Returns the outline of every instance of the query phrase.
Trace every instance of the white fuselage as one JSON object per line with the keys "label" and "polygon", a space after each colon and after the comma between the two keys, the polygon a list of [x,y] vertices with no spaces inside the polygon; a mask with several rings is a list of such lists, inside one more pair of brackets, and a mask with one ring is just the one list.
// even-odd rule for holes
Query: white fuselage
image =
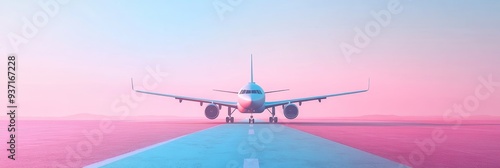
{"label": "white fuselage", "polygon": [[242,113],[262,113],[265,109],[264,102],[265,104],[265,93],[261,87],[253,82],[251,82],[246,85],[240,89],[238,93],[238,97],[237,106],[238,110]]}

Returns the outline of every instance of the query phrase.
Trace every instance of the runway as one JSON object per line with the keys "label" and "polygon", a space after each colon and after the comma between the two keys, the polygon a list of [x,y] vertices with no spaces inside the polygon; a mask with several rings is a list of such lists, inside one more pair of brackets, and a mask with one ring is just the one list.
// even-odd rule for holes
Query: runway
{"label": "runway", "polygon": [[106,159],[102,161],[86,166],[87,168],[96,167],[241,167],[245,168],[266,167],[375,167],[407,167],[401,164],[373,154],[323,138],[292,128],[279,124],[223,124],[170,140],[162,142],[118,156]]}
{"label": "runway", "polygon": [[[202,119],[147,121],[143,120],[125,121],[113,120],[113,131],[102,134],[91,134],[101,127],[101,120],[57,120],[22,120],[22,127],[19,131],[18,155],[15,161],[9,161],[4,157],[0,157],[3,167],[53,167],[57,168],[86,167],[191,167],[274,167],[399,167],[399,163],[413,167],[497,167],[500,163],[496,156],[500,155],[500,147],[498,143],[500,135],[500,119],[464,120],[457,129],[455,124],[432,118],[415,118],[391,120],[382,120],[371,118],[340,118],[338,119],[309,119],[281,120],[279,124],[270,124],[261,120],[251,125],[242,119],[239,123],[229,124],[215,120]],[[445,141],[421,144],[416,142],[430,142],[436,130],[442,131]],[[6,142],[5,137],[0,137],[0,140]]]}

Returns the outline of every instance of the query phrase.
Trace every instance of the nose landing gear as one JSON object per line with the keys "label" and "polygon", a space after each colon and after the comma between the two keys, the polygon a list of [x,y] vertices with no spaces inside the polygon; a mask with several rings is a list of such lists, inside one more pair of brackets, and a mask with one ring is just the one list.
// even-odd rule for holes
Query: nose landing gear
{"label": "nose landing gear", "polygon": [[249,120],[249,123],[254,123],[255,121],[253,117],[253,116],[252,114]]}

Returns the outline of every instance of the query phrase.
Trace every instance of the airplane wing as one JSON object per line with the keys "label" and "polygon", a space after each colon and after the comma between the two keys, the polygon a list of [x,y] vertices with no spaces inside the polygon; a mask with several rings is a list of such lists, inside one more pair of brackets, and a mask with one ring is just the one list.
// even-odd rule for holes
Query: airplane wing
{"label": "airplane wing", "polygon": [[329,97],[341,96],[346,95],[360,93],[368,91],[370,87],[370,79],[368,82],[368,88],[364,90],[360,90],[347,92],[331,94],[324,95],[318,96],[314,96],[310,97],[300,98],[285,100],[276,101],[268,102],[265,103],[265,107],[268,108],[277,106],[284,105],[291,103],[296,103],[298,102],[300,106],[302,103],[303,102],[317,100],[318,100],[320,103],[322,99],[325,99]]}
{"label": "airplane wing", "polygon": [[169,94],[153,92],[138,90],[136,90],[134,89],[133,80],[131,80],[132,84],[132,90],[137,91],[135,92],[141,93],[153,95],[168,97],[171,97],[176,99],[180,102],[184,101],[184,100],[188,101],[199,102],[201,106],[204,103],[212,103],[217,105],[229,107],[233,108],[237,108],[237,102],[232,102],[224,101],[209,99],[199,98],[183,96]]}

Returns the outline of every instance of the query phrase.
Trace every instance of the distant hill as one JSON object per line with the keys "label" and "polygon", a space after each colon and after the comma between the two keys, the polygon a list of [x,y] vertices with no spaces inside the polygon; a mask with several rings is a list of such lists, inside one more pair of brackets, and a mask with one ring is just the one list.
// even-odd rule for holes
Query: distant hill
{"label": "distant hill", "polygon": [[[362,116],[342,117],[314,117],[300,116],[299,114],[298,120],[303,119],[333,120],[443,120],[443,116],[409,116],[387,115],[366,115]],[[119,116],[115,116],[99,115],[87,113],[82,113],[73,115],[61,117],[21,117],[16,119],[21,120],[99,120],[104,119],[119,120],[123,119]],[[157,121],[180,120],[189,120],[196,119],[194,120],[207,119],[203,116],[195,117],[184,117],[165,115],[145,115],[141,116],[129,116],[122,120],[146,121]],[[486,115],[473,115],[464,119],[465,120],[500,120],[500,116]],[[256,118],[264,119],[268,117],[264,115],[257,115]],[[243,119],[249,117],[243,114],[243,116],[234,117]],[[224,116],[220,115],[218,119],[223,122]],[[1,120],[6,120],[6,117],[2,117]],[[284,119],[283,117],[277,116]]]}

